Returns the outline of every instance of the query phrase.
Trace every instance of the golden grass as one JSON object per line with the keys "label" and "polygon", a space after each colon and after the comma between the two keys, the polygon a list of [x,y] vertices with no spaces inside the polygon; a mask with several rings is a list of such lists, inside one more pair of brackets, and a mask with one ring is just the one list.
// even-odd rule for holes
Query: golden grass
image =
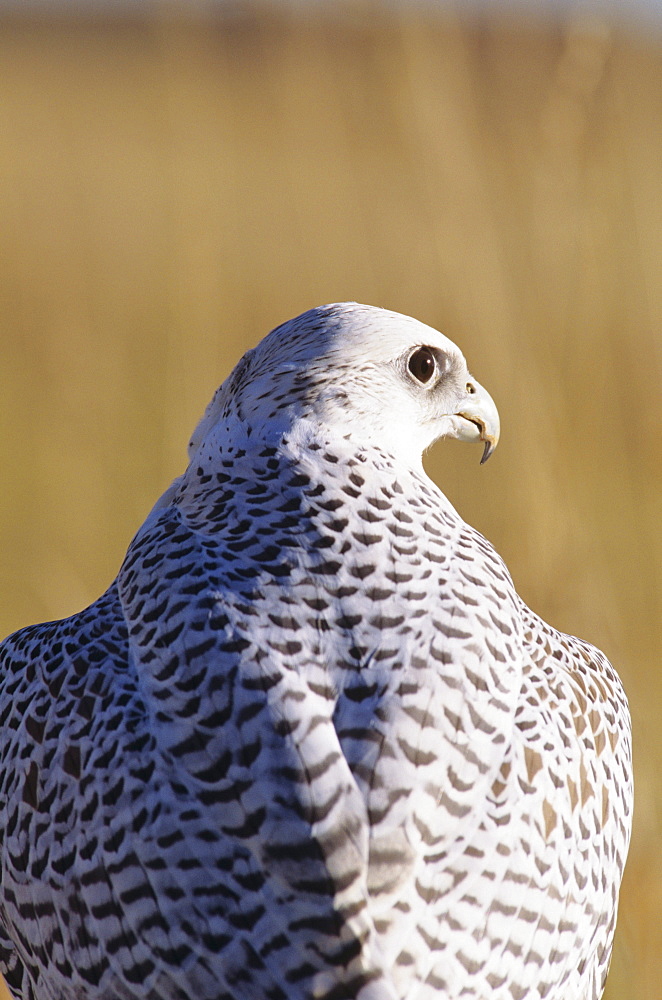
{"label": "golden grass", "polygon": [[662,306],[660,165],[662,158],[660,51],[589,18],[543,29],[515,21],[465,22],[452,17],[351,6],[344,18],[249,7],[216,21],[201,6],[199,19],[182,19],[172,7],[148,20],[131,23],[7,20],[0,23],[0,314],[0,461],[3,472],[0,579],[2,634],[32,621],[70,614],[94,598],[114,575],[129,539],[157,495],[183,466],[187,436],[215,387],[242,352],[271,327],[311,305],[350,297],[412,313],[455,338],[500,405],[504,433],[498,453],[484,469],[472,449],[440,444],[429,458],[429,469],[466,518],[487,533],[507,560],[522,595],[551,623],[600,644],[619,668],[632,701],[637,765],[637,814],[608,996],[612,1000],[659,1000],[662,977],[662,907],[660,678],[662,533],[660,529]]}

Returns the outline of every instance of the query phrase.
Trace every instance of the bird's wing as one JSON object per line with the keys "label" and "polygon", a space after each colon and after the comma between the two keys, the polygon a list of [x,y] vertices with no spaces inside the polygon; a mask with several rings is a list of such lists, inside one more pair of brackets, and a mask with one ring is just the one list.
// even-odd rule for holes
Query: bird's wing
{"label": "bird's wing", "polygon": [[[521,996],[531,996],[543,982],[551,996],[595,1000],[601,996],[608,968],[616,917],[617,893],[627,851],[632,810],[629,714],[620,681],[602,653],[587,643],[555,631],[519,602],[522,644],[521,683],[512,728],[502,749],[500,766],[487,792],[478,827],[460,829],[457,845],[460,850],[452,869],[458,881],[437,911],[438,941],[447,939],[451,919],[466,932],[433,963],[431,973],[439,982],[452,977],[453,964],[459,962],[463,979],[475,972],[477,984]],[[443,863],[433,870],[433,880],[447,867]]]}
{"label": "bird's wing", "polygon": [[[555,630],[522,604],[526,658],[516,733],[516,746],[523,791],[522,802],[530,832],[520,838],[520,852],[537,844],[540,871],[539,886],[545,893],[545,902],[529,925],[520,944],[543,958],[537,974],[564,984],[569,995],[601,997],[608,969],[617,913],[618,891],[629,845],[633,801],[630,718],[627,701],[620,679],[603,653],[589,643]],[[536,898],[526,888],[520,893],[520,911],[530,912]],[[580,964],[575,956],[585,956]]]}
{"label": "bird's wing", "polygon": [[[103,892],[90,877],[95,868],[113,871],[106,841],[122,795],[127,748],[144,738],[145,708],[127,654],[127,636],[116,593],[113,587],[89,608],[65,620],[32,626],[13,634],[0,645],[0,751],[2,755],[0,813],[3,911],[2,923],[34,985],[43,972],[66,984],[75,964],[83,976],[94,977],[96,968],[105,967],[109,931],[104,940],[102,929]],[[106,895],[114,896],[122,890],[109,879]],[[115,919],[115,932],[122,930],[121,920]]]}

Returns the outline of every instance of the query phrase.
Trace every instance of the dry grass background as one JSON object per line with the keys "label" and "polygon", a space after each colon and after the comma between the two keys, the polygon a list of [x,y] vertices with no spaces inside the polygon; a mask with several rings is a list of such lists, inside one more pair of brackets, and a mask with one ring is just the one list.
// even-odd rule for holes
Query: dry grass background
{"label": "dry grass background", "polygon": [[522,596],[552,624],[590,639],[606,650],[622,674],[633,705],[638,807],[608,996],[612,1000],[658,1000],[662,993],[661,696],[662,245],[660,48],[591,15],[544,26],[515,20],[467,21],[447,13],[347,5],[343,14],[243,6],[219,19],[205,4],[190,4],[186,18],[175,5],[134,21],[4,19],[0,21],[0,495],[0,628],[3,634],[32,621],[67,615],[94,599],[114,576],[127,544],[156,496],[183,467],[188,434],[214,389],[243,351],[275,324],[316,303],[353,298],[411,313],[455,338],[501,408],[503,437],[495,458],[481,469],[478,450],[442,443],[429,455],[428,468],[466,518],[483,530],[506,558]]}

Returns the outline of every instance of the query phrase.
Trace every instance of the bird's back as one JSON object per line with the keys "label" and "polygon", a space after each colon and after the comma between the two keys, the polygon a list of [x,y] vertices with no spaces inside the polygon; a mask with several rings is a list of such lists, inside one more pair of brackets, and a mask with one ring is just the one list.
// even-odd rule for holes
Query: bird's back
{"label": "bird's back", "polygon": [[320,434],[300,440],[234,442],[213,462],[193,463],[167,504],[155,510],[132,543],[115,584],[95,605],[70,619],[21,631],[2,644],[1,723],[2,924],[40,997],[230,1000],[319,997],[370,1000],[472,996],[593,1000],[601,990],[610,950],[616,899],[612,873],[621,870],[627,843],[629,801],[627,708],[617,679],[600,653],[545,626],[521,604],[501,559],[421,474],[396,472],[387,453],[358,451],[343,438]]}

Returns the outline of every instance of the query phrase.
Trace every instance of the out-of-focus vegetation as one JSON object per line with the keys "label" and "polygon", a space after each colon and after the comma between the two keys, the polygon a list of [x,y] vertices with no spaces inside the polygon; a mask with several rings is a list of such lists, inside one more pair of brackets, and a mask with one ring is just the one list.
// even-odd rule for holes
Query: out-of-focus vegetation
{"label": "out-of-focus vegetation", "polygon": [[662,978],[661,709],[662,231],[662,101],[660,49],[591,16],[543,26],[513,20],[461,21],[448,13],[348,5],[344,14],[268,8],[191,6],[185,18],[175,5],[136,21],[7,18],[0,22],[0,495],[0,627],[3,634],[29,622],[70,614],[94,599],[114,576],[126,546],[154,500],[184,465],[187,437],[213,391],[243,351],[279,322],[317,303],[353,298],[411,313],[454,338],[501,408],[502,444],[486,468],[478,466],[479,450],[442,443],[429,455],[428,469],[466,518],[489,536],[506,559],[523,598],[552,623],[601,645],[619,668],[632,702],[637,767],[637,811],[608,996],[612,1000],[659,1000]]}

